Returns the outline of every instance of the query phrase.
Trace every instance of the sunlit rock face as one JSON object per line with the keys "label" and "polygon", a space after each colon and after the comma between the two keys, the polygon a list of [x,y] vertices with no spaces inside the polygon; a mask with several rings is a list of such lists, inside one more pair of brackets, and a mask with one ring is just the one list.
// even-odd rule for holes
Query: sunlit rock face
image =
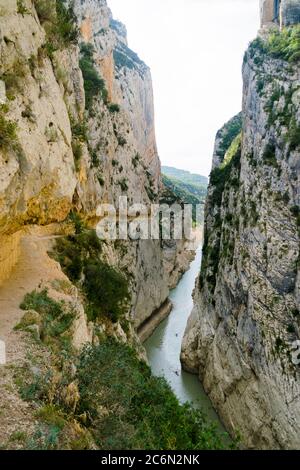
{"label": "sunlit rock face", "polygon": [[[0,104],[5,103],[1,116],[13,125],[11,142],[0,147],[0,235],[6,243],[0,243],[0,260],[6,260],[2,266],[6,279],[18,257],[10,254],[16,243],[15,239],[10,243],[7,238],[22,230],[24,226],[41,225],[64,221],[71,210],[78,211],[86,220],[94,220],[97,206],[102,203],[111,203],[118,207],[119,196],[127,196],[129,204],[158,202],[161,185],[160,163],[157,152],[155,136],[152,85],[150,70],[128,46],[125,26],[113,19],[105,0],[74,0],[74,9],[80,30],[80,42],[47,54],[47,37],[44,23],[40,21],[33,1],[25,0],[26,14],[19,13],[17,1],[0,0]],[[133,303],[132,312],[136,327],[164,303],[169,293],[169,287],[188,265],[170,264],[159,240],[110,244],[107,255],[113,264],[128,270],[128,276],[131,281]],[[99,92],[87,114],[83,75],[80,66],[80,44],[92,44],[94,68],[104,80],[107,93],[105,100]],[[74,134],[84,123],[89,138],[81,138],[80,159],[75,157]],[[182,251],[183,244],[173,244],[174,261],[177,251]],[[109,108],[111,104],[115,106],[115,111]]]}
{"label": "sunlit rock face", "polygon": [[228,149],[226,153],[220,147],[232,126],[228,124],[218,133],[214,161],[205,212],[205,230],[202,267],[194,295],[195,306],[186,330],[182,350],[182,363],[187,370],[197,373],[228,430],[238,429],[247,448],[271,449],[287,449],[300,448],[300,376],[293,348],[299,340],[300,282],[299,261],[300,167],[300,147],[299,133],[300,125],[299,62],[289,62],[276,59],[252,45],[245,56],[243,71],[244,84],[242,121],[242,133],[227,143]]}

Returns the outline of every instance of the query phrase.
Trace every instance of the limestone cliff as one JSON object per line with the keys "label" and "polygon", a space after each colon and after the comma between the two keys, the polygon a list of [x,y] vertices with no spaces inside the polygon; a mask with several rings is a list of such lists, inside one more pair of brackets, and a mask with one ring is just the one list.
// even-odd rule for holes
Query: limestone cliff
{"label": "limestone cliff", "polygon": [[231,121],[218,133],[205,213],[205,230],[202,267],[194,294],[195,306],[188,323],[183,343],[182,362],[186,369],[198,374],[205,388],[228,430],[241,432],[243,444],[248,448],[271,449],[285,449],[300,448],[299,368],[292,359],[294,342],[299,339],[300,277],[299,271],[300,149],[300,110],[299,28],[295,27],[281,32],[265,32],[251,44],[245,56],[243,71],[244,86],[242,121],[239,134],[238,117]]}
{"label": "limestone cliff", "polygon": [[[95,223],[96,208],[101,203],[112,203],[118,206],[119,195],[127,195],[129,204],[158,202],[161,185],[160,164],[156,148],[151,77],[150,70],[127,45],[126,27],[114,20],[105,0],[76,0],[72,3],[74,10],[70,13],[73,24],[78,21],[79,39],[65,17],[65,10],[56,10],[56,1],[30,0],[0,0],[0,132],[0,258],[1,262],[0,283],[7,278],[18,259],[19,242],[24,234],[24,229],[34,225],[43,226],[64,221],[73,209],[91,224]],[[187,267],[187,259],[178,264],[177,256],[183,249],[183,244],[175,244],[165,250],[159,241],[137,241],[109,244],[105,253],[109,262],[126,271],[132,289],[132,315],[136,328],[142,323],[166,301],[170,288]]]}

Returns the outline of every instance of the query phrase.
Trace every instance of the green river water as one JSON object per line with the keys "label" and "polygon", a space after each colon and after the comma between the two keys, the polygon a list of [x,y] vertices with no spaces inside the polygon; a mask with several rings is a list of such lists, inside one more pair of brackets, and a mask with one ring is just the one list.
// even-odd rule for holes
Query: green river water
{"label": "green river water", "polygon": [[191,263],[190,268],[184,275],[176,288],[171,292],[170,296],[173,306],[173,308],[168,318],[163,321],[156,329],[152,335],[144,344],[153,374],[157,376],[162,376],[168,381],[178,398],[182,402],[192,402],[195,407],[201,407],[210,420],[216,422],[219,431],[226,432],[216,413],[197,376],[188,373],[182,370],[180,360],[180,356],[181,344],[188,318],[192,310],[193,304],[192,293],[195,285],[195,281],[200,269],[202,248],[199,247],[196,254],[195,260]]}

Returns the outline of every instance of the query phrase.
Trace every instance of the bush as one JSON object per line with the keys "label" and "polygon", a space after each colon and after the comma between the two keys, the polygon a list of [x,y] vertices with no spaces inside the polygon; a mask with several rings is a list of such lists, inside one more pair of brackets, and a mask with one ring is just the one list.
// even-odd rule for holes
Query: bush
{"label": "bush", "polygon": [[120,186],[122,191],[124,192],[128,190],[128,183],[126,178],[121,179],[123,180],[118,181],[119,186]]}
{"label": "bush", "polygon": [[87,307],[87,312],[90,320],[95,320],[100,316],[105,316],[115,322],[126,314],[130,297],[126,278],[114,268],[105,263],[101,259],[101,254],[102,248],[101,243],[94,230],[89,230],[83,229],[81,224],[78,234],[57,240],[56,256],[61,265],[63,270],[72,282],[77,282],[81,288],[86,297]]}
{"label": "bush", "polygon": [[124,316],[128,309],[128,303],[130,299],[128,288],[128,284],[126,278],[112,267],[98,260],[94,260],[85,262],[84,273],[85,278],[83,283],[83,287],[90,304],[89,313],[89,319],[94,320],[102,314],[109,317],[114,322],[116,322]]}
{"label": "bush", "polygon": [[14,99],[14,93],[22,91],[22,87],[23,87],[26,75],[26,67],[24,62],[20,59],[16,59],[13,64],[10,70],[9,70],[2,75],[1,78],[5,83],[6,86],[7,96],[10,100]]}
{"label": "bush", "polygon": [[35,7],[40,20],[44,25],[47,37],[47,41],[43,48],[51,59],[54,52],[67,47],[72,44],[78,43],[79,31],[77,24],[77,19],[71,2],[68,7],[65,0],[55,0],[53,3],[45,0],[35,0]]}
{"label": "bush", "polygon": [[14,148],[17,142],[17,124],[14,122],[10,121],[6,119],[4,113],[3,113],[0,108],[0,149],[5,150],[3,149],[7,149]]}
{"label": "bush", "polygon": [[111,113],[116,113],[120,112],[120,106],[117,104],[112,103],[108,105],[108,108]]}
{"label": "bush", "polygon": [[300,26],[296,25],[280,30],[276,29],[272,30],[266,39],[256,38],[250,45],[249,52],[252,59],[258,51],[261,54],[267,54],[277,59],[281,59],[293,63],[298,62],[300,58]]}
{"label": "bush", "polygon": [[55,3],[53,2],[49,2],[49,0],[34,0],[34,5],[37,12],[37,14],[41,23],[47,22],[54,22],[55,20]]}
{"label": "bush", "polygon": [[117,137],[118,145],[121,145],[119,146],[124,147],[127,143],[127,141],[123,136],[119,135]]}
{"label": "bush", "polygon": [[293,120],[292,118],[289,129],[287,137],[287,142],[289,143],[289,147],[291,151],[293,151],[297,149],[300,145],[300,127],[294,118]]}
{"label": "bush", "polygon": [[79,63],[82,71],[84,82],[85,95],[86,101],[86,109],[91,110],[93,99],[101,94],[104,101],[106,104],[108,95],[107,91],[105,87],[105,82],[99,75],[95,67],[94,63],[93,54],[94,50],[92,44],[83,44],[81,47],[81,58]]}
{"label": "bush", "polygon": [[82,143],[76,139],[73,139],[72,142],[72,149],[74,158],[75,166],[75,167],[78,172],[80,161],[83,155],[83,150]]}
{"label": "bush", "polygon": [[297,25],[292,27],[286,28],[281,31],[275,30],[270,34],[267,40],[266,46],[266,50],[271,56],[285,60],[291,62],[295,62],[299,61],[300,57],[300,26]]}
{"label": "bush", "polygon": [[24,6],[24,1],[22,0],[17,0],[17,10],[18,14],[20,14],[24,16],[24,15],[29,13],[29,12],[25,5]]}
{"label": "bush", "polygon": [[75,14],[72,5],[72,1],[68,7],[65,6],[65,0],[56,0],[56,16],[57,14],[56,23],[53,32],[54,35],[56,33],[59,38],[59,42],[60,42],[65,46],[72,44],[77,43],[79,32],[77,25],[77,18]]}
{"label": "bush", "polygon": [[133,449],[172,450],[187,450],[216,449],[227,448],[222,436],[218,433],[214,425],[208,422],[202,412],[198,409],[193,409],[189,404],[181,405],[167,383],[164,379],[151,376],[151,372],[148,366],[137,359],[135,352],[128,347],[111,340],[107,340],[96,347],[87,347],[81,355],[78,367],[77,379],[79,385],[80,399],[78,412],[89,417],[88,425],[99,448],[107,450]]}
{"label": "bush", "polygon": [[276,149],[275,145],[271,142],[269,142],[264,149],[262,158],[265,165],[271,166],[275,168],[278,168],[278,163],[276,157]]}
{"label": "bush", "polygon": [[66,348],[70,348],[70,337],[67,333],[76,318],[75,312],[63,302],[58,302],[52,299],[48,295],[48,291],[45,289],[40,292],[36,291],[26,294],[23,301],[20,306],[21,309],[26,310],[33,310],[40,314],[42,323],[41,325],[40,334],[41,338],[45,343],[53,345],[58,344]]}
{"label": "bush", "polygon": [[132,159],[132,164],[134,168],[137,168],[140,162],[141,158],[139,154],[140,153],[136,153],[134,157]]}
{"label": "bush", "polygon": [[83,149],[82,142],[88,142],[88,129],[87,124],[85,120],[76,122],[70,117],[72,137],[72,148],[76,170],[78,171],[80,161],[83,155]]}
{"label": "bush", "polygon": [[88,128],[87,124],[85,120],[76,122],[74,120],[70,119],[71,123],[71,127],[72,135],[77,138],[81,140],[83,142],[87,142],[88,140]]}

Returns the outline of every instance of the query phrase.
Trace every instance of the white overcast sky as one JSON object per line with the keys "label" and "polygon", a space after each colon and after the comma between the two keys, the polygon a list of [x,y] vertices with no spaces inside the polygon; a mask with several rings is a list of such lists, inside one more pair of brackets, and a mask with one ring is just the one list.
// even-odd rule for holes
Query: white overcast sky
{"label": "white overcast sky", "polygon": [[259,0],[107,0],[115,18],[125,23],[128,31],[129,46],[151,67],[153,81],[157,140],[159,153],[162,163],[206,175],[210,173],[213,147],[216,132],[223,124],[241,109],[242,91],[241,71],[243,54],[249,42],[256,36],[259,25]]}

